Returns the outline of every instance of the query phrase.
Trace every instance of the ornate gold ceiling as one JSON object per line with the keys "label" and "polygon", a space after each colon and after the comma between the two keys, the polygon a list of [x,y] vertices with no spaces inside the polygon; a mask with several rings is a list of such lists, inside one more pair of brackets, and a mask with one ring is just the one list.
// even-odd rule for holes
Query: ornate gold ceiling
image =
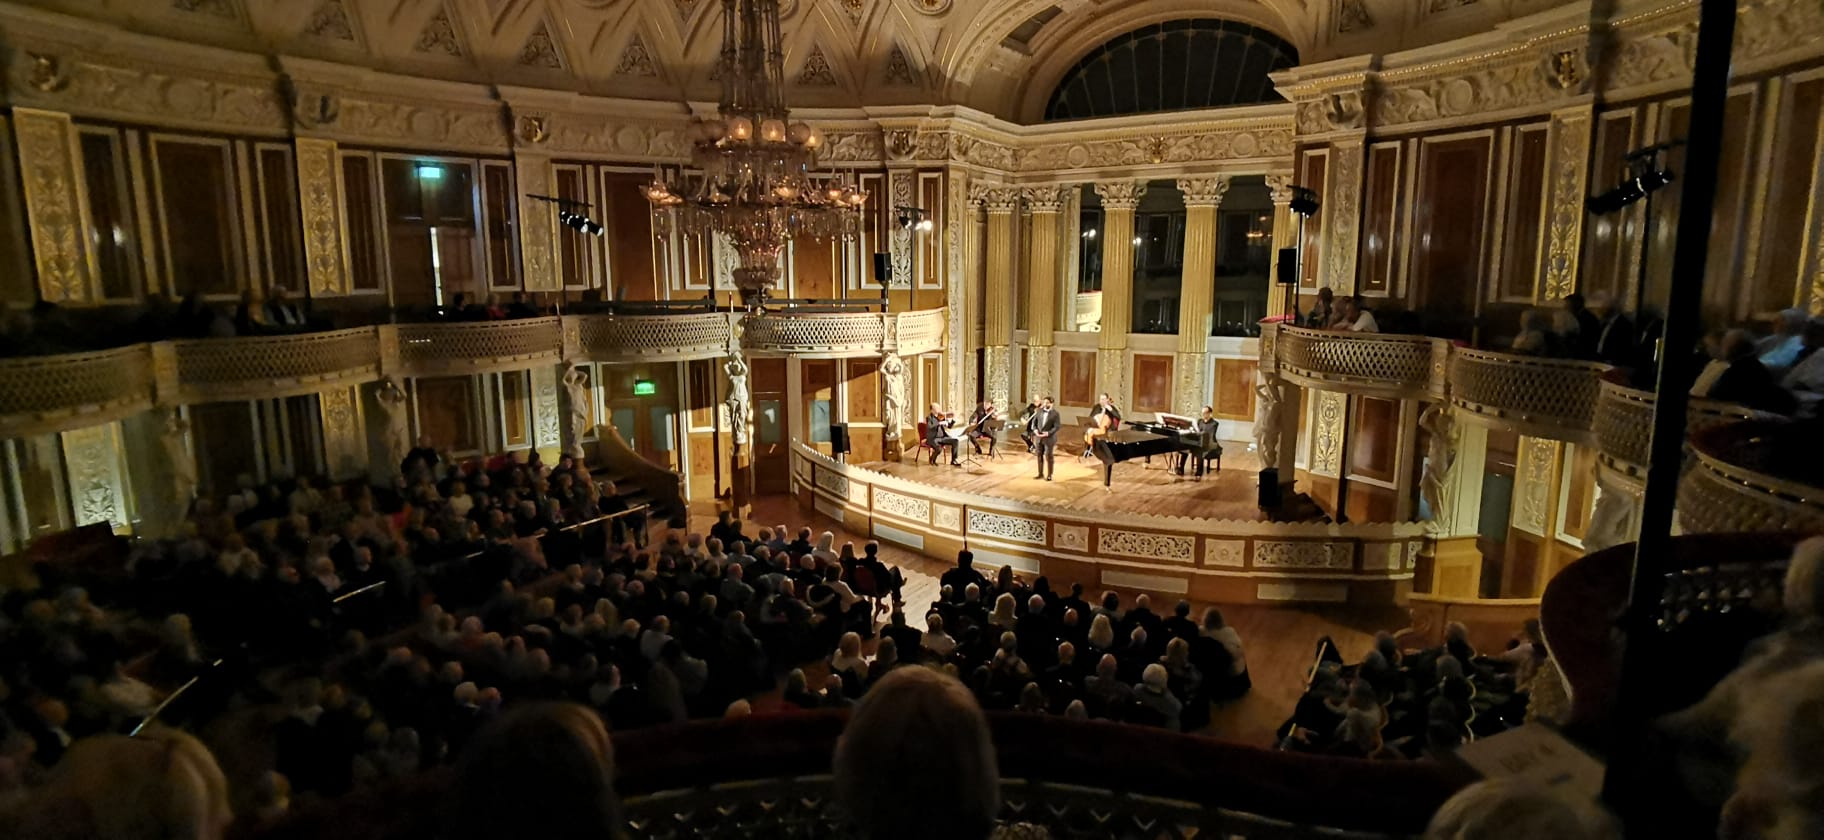
{"label": "ornate gold ceiling", "polygon": [[[1019,121],[1036,121],[1059,78],[1082,56],[1108,39],[1148,24],[1191,17],[1229,18],[1269,29],[1293,43],[1306,63],[1347,55],[1408,49],[1488,30],[1501,21],[1557,5],[1563,0],[783,0],[789,94],[794,105],[839,107],[916,104],[961,104]],[[271,55],[301,56],[442,79],[551,88],[644,99],[714,101],[718,88],[711,72],[721,39],[721,0],[29,0],[16,4],[85,17],[106,26]]]}

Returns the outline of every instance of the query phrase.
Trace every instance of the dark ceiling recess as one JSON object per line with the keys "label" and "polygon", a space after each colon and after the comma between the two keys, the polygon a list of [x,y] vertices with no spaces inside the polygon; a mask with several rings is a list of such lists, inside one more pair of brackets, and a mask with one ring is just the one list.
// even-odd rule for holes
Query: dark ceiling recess
{"label": "dark ceiling recess", "polygon": [[1064,76],[1049,100],[1043,119],[1051,121],[1271,102],[1280,99],[1267,74],[1298,65],[1297,50],[1280,36],[1249,24],[1219,19],[1193,19],[1153,24],[1114,38],[1086,55]]}

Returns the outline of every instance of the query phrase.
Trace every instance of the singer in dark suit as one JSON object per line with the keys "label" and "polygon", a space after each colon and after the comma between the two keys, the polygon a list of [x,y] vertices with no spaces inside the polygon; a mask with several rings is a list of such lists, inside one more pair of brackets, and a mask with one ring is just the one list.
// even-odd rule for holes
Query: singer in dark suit
{"label": "singer in dark suit", "polygon": [[1027,422],[1027,433],[1034,441],[1038,458],[1039,475],[1035,477],[1051,481],[1055,470],[1055,456],[1058,432],[1061,426],[1061,419],[1050,396],[1046,396],[1040,401],[1038,409],[1032,413]]}

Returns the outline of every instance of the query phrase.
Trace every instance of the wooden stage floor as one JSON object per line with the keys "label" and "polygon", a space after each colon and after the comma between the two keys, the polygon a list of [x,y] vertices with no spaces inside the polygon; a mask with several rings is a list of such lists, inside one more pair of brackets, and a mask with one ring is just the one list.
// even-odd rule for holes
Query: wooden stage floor
{"label": "wooden stage floor", "polygon": [[1243,441],[1224,442],[1223,470],[1198,478],[1188,473],[1181,477],[1167,467],[1168,456],[1115,464],[1111,486],[1103,487],[1103,466],[1098,460],[1060,453],[1055,464],[1055,481],[1036,480],[1037,461],[1016,441],[997,458],[976,457],[977,463],[954,468],[941,458],[937,466],[908,457],[901,463],[875,461],[853,465],[905,479],[960,492],[1022,502],[1052,505],[1090,512],[1163,515],[1249,521],[1306,521],[1323,518],[1321,512],[1292,503],[1274,517],[1257,507],[1259,459]]}

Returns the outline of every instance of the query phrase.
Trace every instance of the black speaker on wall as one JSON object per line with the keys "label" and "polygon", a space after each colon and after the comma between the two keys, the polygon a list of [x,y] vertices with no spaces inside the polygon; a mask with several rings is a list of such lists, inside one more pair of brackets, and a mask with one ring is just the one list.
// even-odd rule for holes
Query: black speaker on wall
{"label": "black speaker on wall", "polygon": [[884,252],[875,252],[873,256],[873,274],[875,282],[884,287],[889,285],[892,278],[892,271],[890,255]]}
{"label": "black speaker on wall", "polygon": [[829,438],[833,455],[840,455],[850,453],[850,444],[849,429],[847,423],[831,423],[829,430]]}
{"label": "black speaker on wall", "polygon": [[1281,284],[1291,285],[1297,282],[1297,249],[1289,247],[1280,249],[1278,253],[1276,281]]}
{"label": "black speaker on wall", "polygon": [[1278,480],[1277,468],[1269,467],[1259,471],[1258,507],[1271,510],[1280,507],[1283,502],[1282,488]]}

